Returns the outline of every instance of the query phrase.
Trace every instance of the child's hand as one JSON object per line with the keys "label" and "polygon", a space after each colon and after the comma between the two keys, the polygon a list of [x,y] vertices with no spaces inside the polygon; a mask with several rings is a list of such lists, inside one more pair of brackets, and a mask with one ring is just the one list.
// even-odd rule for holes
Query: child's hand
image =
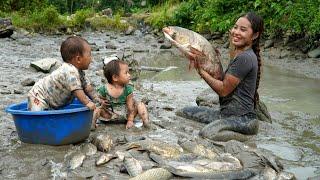
{"label": "child's hand", "polygon": [[90,102],[86,104],[87,107],[91,110],[92,110],[96,109],[96,105],[91,101],[88,101]]}
{"label": "child's hand", "polygon": [[134,124],[133,121],[127,121],[126,128],[127,129],[128,129],[132,128]]}

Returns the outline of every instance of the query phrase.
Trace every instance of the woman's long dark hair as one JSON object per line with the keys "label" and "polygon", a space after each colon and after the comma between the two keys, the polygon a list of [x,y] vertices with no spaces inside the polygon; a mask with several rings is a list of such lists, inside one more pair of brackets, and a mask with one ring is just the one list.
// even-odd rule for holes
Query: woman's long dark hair
{"label": "woman's long dark hair", "polygon": [[260,48],[259,46],[260,38],[264,30],[264,23],[262,18],[254,13],[255,12],[250,12],[245,15],[242,17],[246,17],[249,21],[251,24],[251,28],[252,26],[253,33],[259,33],[257,38],[254,39],[252,44],[252,48],[257,57],[258,63],[258,69],[257,76],[255,93],[254,98],[254,105],[256,108],[256,106],[259,101],[259,96],[258,91],[257,91],[259,86],[261,74],[261,70],[262,62],[260,54]]}

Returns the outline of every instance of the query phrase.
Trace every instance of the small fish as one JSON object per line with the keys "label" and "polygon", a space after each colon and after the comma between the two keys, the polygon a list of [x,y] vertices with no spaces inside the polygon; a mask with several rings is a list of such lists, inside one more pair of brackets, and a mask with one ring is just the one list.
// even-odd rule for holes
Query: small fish
{"label": "small fish", "polygon": [[83,145],[81,149],[82,152],[87,156],[91,156],[95,154],[96,154],[97,150],[97,147],[94,145],[90,143],[86,143],[88,144]]}
{"label": "small fish", "polygon": [[76,169],[77,167],[81,166],[86,156],[84,155],[86,154],[81,153],[77,153],[70,159],[68,168],[72,170]]}
{"label": "small fish", "polygon": [[113,145],[113,141],[111,137],[111,136],[101,133],[103,134],[99,134],[94,137],[92,143],[96,146],[99,151],[106,152],[110,151],[110,149],[111,149]]}
{"label": "small fish", "polygon": [[143,171],[142,167],[139,161],[134,158],[129,156],[125,156],[123,162],[125,167],[127,171],[130,176],[134,177],[142,173]]}
{"label": "small fish", "polygon": [[153,152],[162,156],[167,157],[175,157],[179,155],[183,152],[183,149],[177,144],[170,144],[162,141],[146,139],[147,140],[142,140],[130,143],[127,149],[138,148],[138,150],[146,150],[150,152]]}
{"label": "small fish", "polygon": [[198,59],[194,60],[190,60],[189,69],[195,66],[195,61],[206,71],[213,77],[221,79],[222,72],[222,68],[220,60],[220,54],[217,49],[214,49],[208,40],[199,34],[195,32],[181,27],[175,26],[170,26],[162,28],[162,30],[166,38],[181,51],[184,55],[189,56],[189,53],[197,54]]}
{"label": "small fish", "polygon": [[155,169],[150,169],[138,175],[133,178],[130,178],[130,180],[168,180],[172,178],[172,173],[171,173],[167,170],[163,168],[153,168]]}
{"label": "small fish", "polygon": [[116,155],[112,154],[104,154],[106,153],[103,154],[98,158],[96,162],[96,166],[99,166],[107,163],[111,160],[117,157]]}
{"label": "small fish", "polygon": [[196,144],[198,143],[188,140],[186,142],[180,143],[181,147],[185,150],[200,156],[205,157],[211,159],[215,159],[213,158],[217,157],[217,153],[212,150],[207,148],[201,144]]}

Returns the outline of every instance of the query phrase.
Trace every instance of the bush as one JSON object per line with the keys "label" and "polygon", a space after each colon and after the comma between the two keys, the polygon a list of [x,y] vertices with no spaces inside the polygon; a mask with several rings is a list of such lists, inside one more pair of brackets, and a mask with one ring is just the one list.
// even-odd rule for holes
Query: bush
{"label": "bush", "polygon": [[297,0],[293,1],[291,0],[287,1],[273,0],[236,0],[232,1],[218,0],[204,0],[200,1],[194,0],[187,0],[175,5],[174,11],[169,11],[170,7],[165,3],[155,9],[154,10],[149,20],[153,26],[158,28],[164,25],[172,23],[184,27],[200,32],[226,32],[231,28],[235,21],[240,15],[250,11],[254,11],[258,14],[263,17],[265,24],[265,30],[267,35],[276,35],[280,36],[289,31],[294,34],[310,34],[312,35],[319,34],[320,30],[319,16],[319,2],[315,0]]}
{"label": "bush", "polygon": [[119,15],[115,15],[114,18],[104,17],[106,16],[95,17],[89,18],[85,21],[88,22],[90,24],[93,29],[98,30],[113,30],[122,31],[126,30],[129,25],[126,23],[122,23],[121,20],[121,16]]}
{"label": "bush", "polygon": [[92,9],[82,9],[84,10],[80,10],[76,11],[76,12],[74,16],[71,21],[71,23],[73,26],[83,28],[85,25],[85,21],[86,19],[91,17],[94,16],[95,13],[94,12]]}
{"label": "bush", "polygon": [[12,13],[11,18],[12,16],[13,25],[17,27],[20,27],[25,28],[28,30],[30,30],[38,32],[42,32],[47,31],[51,32],[55,30],[60,26],[61,26],[63,22],[59,15],[59,14],[55,7],[51,6],[48,7],[40,10],[36,10],[28,15],[29,14],[26,15],[22,12],[20,12]]}

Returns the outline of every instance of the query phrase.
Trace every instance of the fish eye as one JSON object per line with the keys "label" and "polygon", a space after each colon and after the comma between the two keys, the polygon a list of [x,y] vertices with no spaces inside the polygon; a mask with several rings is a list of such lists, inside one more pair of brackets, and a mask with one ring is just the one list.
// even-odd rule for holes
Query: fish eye
{"label": "fish eye", "polygon": [[177,32],[173,32],[172,37],[172,39],[175,39],[177,34]]}

